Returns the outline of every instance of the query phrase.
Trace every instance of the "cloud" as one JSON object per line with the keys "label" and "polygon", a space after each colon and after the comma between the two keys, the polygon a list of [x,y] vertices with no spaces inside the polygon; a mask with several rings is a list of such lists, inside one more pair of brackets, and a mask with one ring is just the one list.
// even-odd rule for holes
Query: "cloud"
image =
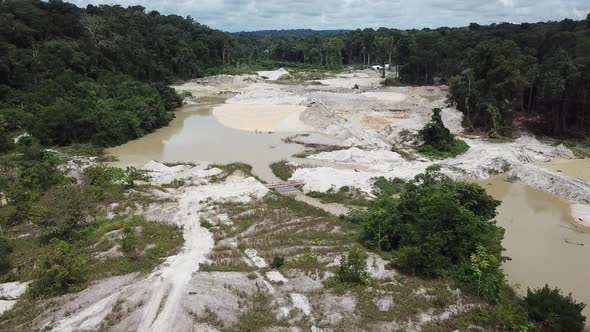
{"label": "cloud", "polygon": [[67,0],[81,7],[91,4],[118,4],[125,7],[139,4],[149,10],[156,10],[163,14],[173,14],[192,17],[197,21],[212,27],[232,32],[268,29],[292,29],[299,28],[322,29],[347,29],[387,27],[399,29],[448,26],[466,26],[471,22],[486,24],[504,22],[535,22],[551,20],[556,21],[566,18],[583,19],[590,10],[590,2],[586,0],[416,0],[409,1],[394,0],[215,0]]}

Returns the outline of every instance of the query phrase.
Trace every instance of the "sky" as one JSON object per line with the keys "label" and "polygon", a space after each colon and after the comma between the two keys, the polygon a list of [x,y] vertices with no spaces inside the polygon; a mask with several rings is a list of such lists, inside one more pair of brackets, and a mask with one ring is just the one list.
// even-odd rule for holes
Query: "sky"
{"label": "sky", "polygon": [[472,22],[483,24],[506,22],[514,23],[548,21],[559,21],[565,18],[584,19],[590,11],[590,0],[584,0],[404,0],[174,0],[66,0],[81,7],[91,4],[118,4],[124,7],[138,5],[146,7],[148,11],[155,10],[163,14],[176,14],[184,17],[190,16],[198,22],[217,29],[232,32],[274,29],[296,29],[303,28],[319,30],[336,29],[377,28],[382,27],[403,29],[416,28],[435,28],[443,26],[452,27],[465,26]]}

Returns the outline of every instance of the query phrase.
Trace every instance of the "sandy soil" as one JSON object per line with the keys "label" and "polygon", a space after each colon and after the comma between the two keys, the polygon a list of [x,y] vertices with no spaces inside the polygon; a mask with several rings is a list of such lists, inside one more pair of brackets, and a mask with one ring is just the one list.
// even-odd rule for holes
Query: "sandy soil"
{"label": "sandy soil", "polygon": [[305,106],[289,105],[269,105],[261,103],[257,105],[225,104],[214,108],[213,114],[223,125],[231,128],[251,131],[276,132],[289,132],[306,131],[311,128],[304,125],[299,119],[300,114],[305,110]]}
{"label": "sandy soil", "polygon": [[[247,178],[238,174],[229,176],[223,183],[208,184],[208,177],[219,173],[218,169],[205,170],[203,166],[187,166],[183,165],[170,167],[152,161],[144,168],[154,180],[153,184],[161,184],[168,181],[181,180],[188,184],[180,188],[163,191],[155,190],[152,195],[173,202],[152,204],[144,213],[148,220],[158,221],[176,224],[183,227],[185,242],[184,247],[179,254],[167,258],[162,265],[144,280],[123,283],[115,287],[107,282],[96,286],[93,292],[103,294],[97,301],[51,323],[47,322],[53,331],[69,331],[81,329],[97,329],[100,324],[111,311],[115,304],[120,302],[127,303],[137,320],[133,330],[144,331],[159,331],[170,330],[185,331],[191,328],[191,320],[183,304],[185,296],[194,272],[198,271],[200,263],[206,260],[205,256],[213,247],[214,243],[210,232],[205,228],[200,226],[200,216],[207,207],[207,202],[233,201],[238,202],[247,202],[256,197],[260,198],[268,192],[267,188],[253,178]],[[129,299],[138,299],[143,304],[139,306]],[[116,291],[105,293],[103,288]]]}

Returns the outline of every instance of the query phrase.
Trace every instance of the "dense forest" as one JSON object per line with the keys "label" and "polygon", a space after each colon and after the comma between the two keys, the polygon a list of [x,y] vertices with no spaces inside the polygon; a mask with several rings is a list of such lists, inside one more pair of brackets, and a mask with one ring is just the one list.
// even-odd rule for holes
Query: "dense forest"
{"label": "dense forest", "polygon": [[59,0],[29,0],[23,1],[10,0],[0,2],[0,132],[28,131],[45,144],[60,145],[75,143],[92,143],[103,146],[118,144],[140,136],[166,124],[173,118],[173,110],[180,105],[180,99],[168,85],[173,80],[205,75],[209,69],[221,66],[228,61],[234,39],[231,35],[199,24],[188,18],[173,15],[165,16],[153,11],[147,13],[144,7],[88,6],[85,10]]}
{"label": "dense forest", "polygon": [[531,125],[549,135],[588,135],[590,125],[590,20],[515,24],[506,23],[483,26],[474,23],[464,28],[444,28],[401,31],[393,29],[318,32],[310,30],[267,31],[230,34],[201,25],[189,17],[166,16],[139,6],[128,7],[100,5],[82,9],[59,0],[8,0],[0,3],[0,130],[7,132],[28,131],[46,144],[92,143],[104,146],[118,144],[143,135],[169,122],[181,100],[167,86],[171,81],[186,79],[222,72],[238,72],[260,66],[300,64],[331,70],[354,66],[391,63],[392,76],[404,84],[419,85],[441,83],[450,85],[449,101],[466,115],[467,128],[485,130],[493,135],[511,136],[514,122]]}
{"label": "dense forest", "polygon": [[403,84],[421,85],[437,83],[450,84],[450,102],[465,113],[467,127],[485,129],[496,135],[510,135],[514,120],[526,121],[552,135],[588,134],[590,127],[590,48],[590,14],[587,20],[578,21],[567,19],[560,22],[514,24],[506,23],[483,26],[474,23],[464,28],[443,28],[404,31],[384,28],[359,30],[333,35],[290,36],[270,34],[239,34],[239,55],[242,62],[255,63],[263,61],[300,62],[335,69],[344,66],[365,66],[388,63],[399,70],[394,74]]}

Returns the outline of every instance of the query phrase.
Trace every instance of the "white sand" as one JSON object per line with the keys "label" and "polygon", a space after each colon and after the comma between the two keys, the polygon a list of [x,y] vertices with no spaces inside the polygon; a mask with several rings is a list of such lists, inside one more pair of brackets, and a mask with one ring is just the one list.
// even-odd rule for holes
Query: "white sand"
{"label": "white sand", "polygon": [[260,268],[264,268],[268,267],[268,265],[264,259],[262,257],[258,256],[258,254],[257,250],[253,249],[245,249],[244,253],[245,253],[248,258],[253,262],[256,267]]}
{"label": "white sand", "polygon": [[273,270],[266,273],[266,276],[271,282],[276,283],[284,283],[288,282],[288,279],[286,278],[278,271]]}
{"label": "white sand", "polygon": [[156,182],[164,182],[179,179],[189,180],[194,184],[175,189],[169,189],[165,192],[154,192],[154,195],[173,200],[169,205],[158,204],[149,206],[145,212],[145,216],[148,220],[165,222],[182,226],[185,240],[184,247],[177,255],[169,257],[148,278],[131,285],[141,285],[133,289],[125,287],[103,298],[98,298],[91,304],[56,322],[53,326],[53,331],[69,331],[83,329],[96,330],[117,301],[124,301],[140,296],[142,304],[133,315],[140,320],[138,331],[155,331],[184,330],[188,315],[183,307],[183,301],[188,292],[187,288],[194,274],[199,268],[199,264],[205,261],[214,244],[212,234],[205,228],[200,226],[199,220],[203,210],[209,202],[233,201],[246,203],[253,198],[259,198],[268,193],[268,189],[254,178],[231,174],[224,182],[216,184],[205,184],[201,182],[216,172],[203,172],[204,166],[189,167],[185,166],[168,167],[156,162],[150,162],[147,166],[149,173]]}
{"label": "white sand", "polygon": [[16,304],[17,300],[21,295],[25,293],[26,289],[27,289],[28,283],[16,282],[10,282],[8,283],[0,284],[0,314],[12,308]]}
{"label": "white sand", "polygon": [[270,71],[258,71],[257,74],[260,77],[264,79],[273,80],[278,80],[284,77],[289,77],[291,76],[289,72],[283,68],[279,68],[281,69]]}
{"label": "white sand", "polygon": [[305,295],[297,293],[290,293],[290,297],[294,307],[300,310],[303,315],[308,316],[311,314],[311,307],[308,299]]}
{"label": "white sand", "polygon": [[285,132],[306,131],[312,128],[304,125],[299,116],[306,108],[305,106],[293,105],[241,104],[223,104],[214,109],[213,114],[221,124],[227,127],[236,129],[252,131],[279,132]]}

